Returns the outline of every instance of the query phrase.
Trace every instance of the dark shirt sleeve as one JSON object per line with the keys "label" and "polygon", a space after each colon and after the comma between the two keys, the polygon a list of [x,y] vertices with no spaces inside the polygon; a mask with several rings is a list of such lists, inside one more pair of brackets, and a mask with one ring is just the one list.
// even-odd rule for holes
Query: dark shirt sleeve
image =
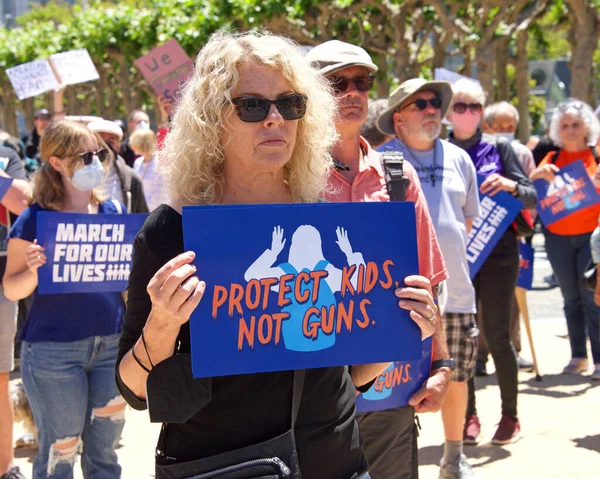
{"label": "dark shirt sleeve", "polygon": [[498,142],[497,147],[503,161],[505,176],[510,179],[517,182],[518,188],[517,198],[523,202],[526,209],[534,208],[537,202],[537,193],[531,181],[526,174],[515,152],[508,142]]}
{"label": "dark shirt sleeve", "polygon": [[9,161],[5,173],[12,178],[17,179],[26,179],[26,174],[21,160],[18,154],[10,148],[10,152]]}

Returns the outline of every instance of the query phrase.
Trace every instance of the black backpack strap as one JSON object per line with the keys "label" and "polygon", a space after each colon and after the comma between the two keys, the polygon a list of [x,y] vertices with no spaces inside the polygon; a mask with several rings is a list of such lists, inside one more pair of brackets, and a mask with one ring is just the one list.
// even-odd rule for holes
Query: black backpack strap
{"label": "black backpack strap", "polygon": [[597,165],[600,164],[600,160],[598,154],[598,153],[595,146],[590,146],[590,149]]}
{"label": "black backpack strap", "polygon": [[291,429],[294,429],[300,406],[303,390],[306,370],[295,370],[293,374],[293,385],[292,406],[291,425]]}
{"label": "black backpack strap", "polygon": [[391,201],[406,201],[406,190],[410,182],[403,170],[404,157],[401,152],[393,152],[383,152],[381,156],[381,162],[388,192]]}
{"label": "black backpack strap", "polygon": [[550,158],[550,163],[554,165],[556,163],[557,159],[560,154],[561,150],[560,149],[553,152],[551,157]]}

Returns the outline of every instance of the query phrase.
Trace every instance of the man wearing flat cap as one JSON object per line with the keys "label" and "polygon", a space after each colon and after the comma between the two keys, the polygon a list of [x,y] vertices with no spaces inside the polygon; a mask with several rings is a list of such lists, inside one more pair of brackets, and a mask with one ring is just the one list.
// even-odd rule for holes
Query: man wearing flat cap
{"label": "man wearing flat cap", "polygon": [[[377,68],[366,51],[359,47],[335,40],[316,46],[308,54],[309,60],[328,80],[337,99],[339,111],[336,121],[336,128],[340,138],[332,153],[336,167],[329,180],[334,193],[327,195],[325,200],[337,202],[364,201],[390,201],[381,165],[381,157],[360,134],[360,129],[368,114],[368,93],[372,86]],[[426,384],[410,399],[410,405],[389,410],[357,414],[357,418],[365,443],[365,450],[372,479],[408,478],[416,479],[418,475],[417,429],[415,423],[415,412],[435,411],[439,409],[449,381],[450,369],[443,367],[433,372]],[[411,179],[406,191],[406,199],[415,203],[420,276],[426,277],[434,288],[448,276],[437,241],[425,199],[415,169],[405,163],[404,173]],[[437,322],[434,337],[435,360],[449,359],[443,330]],[[367,382],[370,378],[361,378],[351,369],[353,382],[359,391],[365,392],[373,384]],[[407,286],[417,286],[411,282],[407,280]]]}
{"label": "man wearing flat cap", "polygon": [[464,150],[446,141],[438,139],[441,129],[441,122],[451,102],[452,90],[449,83],[419,79],[411,79],[401,84],[390,96],[387,109],[378,117],[377,126],[385,134],[395,135],[394,139],[380,147],[380,151],[399,151],[416,170],[429,206],[434,225],[450,276],[444,287],[445,304],[442,319],[445,327],[449,351],[455,366],[447,396],[442,406],[442,416],[446,439],[440,474],[440,479],[473,478],[474,474],[463,453],[463,433],[467,400],[467,382],[474,374],[477,349],[478,328],[475,315],[476,311],[475,292],[471,282],[466,254],[467,236],[473,222],[479,215],[479,199],[476,172],[472,161]]}

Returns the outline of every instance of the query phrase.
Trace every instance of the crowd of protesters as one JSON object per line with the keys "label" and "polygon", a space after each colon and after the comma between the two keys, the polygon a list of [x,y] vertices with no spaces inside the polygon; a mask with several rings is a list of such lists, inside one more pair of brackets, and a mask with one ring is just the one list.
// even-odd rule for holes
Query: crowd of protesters
{"label": "crowd of protesters", "polygon": [[[63,105],[64,88],[55,92],[53,116],[45,108],[35,112],[31,134],[20,140],[0,131],[0,176],[14,179],[1,202],[0,297],[0,479],[24,479],[13,458],[13,405],[32,411],[31,432],[19,444],[38,447],[32,478],[72,478],[75,459],[80,454],[84,478],[117,478],[122,475],[115,450],[124,425],[126,404],[138,410],[152,406],[152,419],[163,423],[156,451],[156,477],[303,477],[311,479],[418,479],[418,414],[441,411],[444,430],[444,451],[440,461],[440,479],[477,477],[462,446],[479,444],[481,427],[475,403],[475,376],[486,375],[488,354],[494,362],[502,403],[492,445],[513,444],[523,436],[518,408],[518,372],[533,367],[520,353],[519,314],[514,297],[519,267],[519,241],[532,241],[537,195],[532,180],[552,181],[561,168],[580,159],[600,192],[600,123],[590,106],[574,98],[561,103],[550,120],[548,137],[522,145],[514,136],[521,119],[515,107],[505,101],[486,105],[486,93],[477,82],[465,79],[452,83],[415,78],[404,81],[386,99],[368,100],[378,68],[364,49],[336,40],[317,45],[304,55],[292,41],[273,35],[217,33],[203,47],[170,121],[155,134],[146,111],[134,110],[125,122],[91,117],[68,117]],[[184,250],[181,210],[185,205],[395,201],[399,199],[387,186],[382,156],[401,151],[408,183],[401,199],[415,204],[419,273],[394,290],[400,304],[434,345],[430,376],[404,407],[356,414],[356,392],[367,392],[389,363],[219,377],[191,381],[189,319],[208,287],[192,264],[195,254]],[[93,214],[151,213],[135,240],[128,293],[37,294],[38,269],[46,263],[45,245],[38,244],[37,213],[47,211]],[[563,297],[572,358],[563,371],[568,374],[590,373],[586,340],[592,344],[591,379],[600,380],[600,285],[594,291],[584,286],[583,277],[588,265],[600,263],[600,204],[542,227],[547,253]],[[520,200],[524,207],[471,280],[467,257],[469,233],[482,212],[480,194],[493,196],[502,191]],[[18,394],[9,392],[9,377],[18,358],[24,387]],[[279,460],[258,464],[248,460],[274,456]]]}

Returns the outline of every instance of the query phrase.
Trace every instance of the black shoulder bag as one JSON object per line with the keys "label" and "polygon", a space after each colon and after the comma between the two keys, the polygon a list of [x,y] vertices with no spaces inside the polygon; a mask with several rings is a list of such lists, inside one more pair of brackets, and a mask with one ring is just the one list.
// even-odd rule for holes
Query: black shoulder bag
{"label": "black shoulder bag", "polygon": [[390,197],[390,201],[406,201],[406,189],[410,183],[410,179],[406,175],[403,170],[404,157],[401,152],[383,152],[381,156],[381,161],[387,188]]}
{"label": "black shoulder bag", "polygon": [[301,401],[305,375],[305,370],[294,371],[291,419],[291,427],[289,431],[277,437],[261,443],[209,457],[188,462],[162,465],[157,462],[165,457],[157,455],[156,479],[284,479],[301,479],[301,475],[296,446],[294,429]]}

